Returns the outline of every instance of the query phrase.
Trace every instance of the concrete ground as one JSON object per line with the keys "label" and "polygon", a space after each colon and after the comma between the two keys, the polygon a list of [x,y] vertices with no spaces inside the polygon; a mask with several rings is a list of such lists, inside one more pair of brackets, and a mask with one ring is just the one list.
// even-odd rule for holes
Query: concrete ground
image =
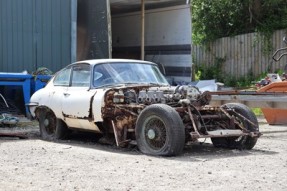
{"label": "concrete ground", "polygon": [[[73,137],[68,141],[50,142],[40,140],[37,123],[23,120],[20,127],[11,128],[13,133],[25,133],[30,139],[9,138],[5,137],[0,138],[0,190],[6,191],[23,190],[103,190],[107,191],[116,190],[124,190],[128,191],[137,190],[250,190],[273,190],[280,191],[287,190],[287,151],[286,147],[287,141],[287,126],[269,126],[263,118],[259,118],[260,130],[263,134],[259,139],[253,150],[233,150],[214,148],[209,139],[190,146],[186,146],[182,155],[175,157],[157,157],[147,156],[139,152],[136,148],[122,149],[97,143],[90,137]],[[0,128],[0,132],[11,132],[10,128]]]}

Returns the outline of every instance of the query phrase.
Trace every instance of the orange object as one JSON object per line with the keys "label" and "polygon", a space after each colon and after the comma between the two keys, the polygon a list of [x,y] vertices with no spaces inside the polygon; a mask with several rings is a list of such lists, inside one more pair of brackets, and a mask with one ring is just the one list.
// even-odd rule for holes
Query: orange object
{"label": "orange object", "polygon": [[[261,108],[262,111],[268,124],[274,125],[283,124],[287,124],[287,108],[285,109],[279,109],[265,108]],[[268,85],[263,87],[256,92],[287,92],[287,81],[282,81],[284,82],[274,82]]]}

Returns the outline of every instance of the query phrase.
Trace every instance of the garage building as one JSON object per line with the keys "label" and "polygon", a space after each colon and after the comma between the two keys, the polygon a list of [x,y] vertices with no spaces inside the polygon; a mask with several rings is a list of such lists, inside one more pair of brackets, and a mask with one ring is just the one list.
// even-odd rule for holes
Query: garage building
{"label": "garage building", "polygon": [[29,72],[35,71],[38,67],[45,67],[55,72],[68,64],[77,60],[100,58],[128,58],[149,60],[158,63],[160,67],[170,81],[190,81],[191,75],[191,21],[189,0],[69,0],[27,0],[23,1],[19,0],[0,0],[0,72],[21,72],[25,70]]}

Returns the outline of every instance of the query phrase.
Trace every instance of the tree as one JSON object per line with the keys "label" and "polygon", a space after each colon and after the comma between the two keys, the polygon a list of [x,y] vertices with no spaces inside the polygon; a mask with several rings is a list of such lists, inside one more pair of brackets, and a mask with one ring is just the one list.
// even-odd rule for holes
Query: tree
{"label": "tree", "polygon": [[192,3],[193,41],[196,44],[198,44],[212,41],[218,38],[223,37],[230,36],[257,31],[267,36],[275,30],[280,29],[287,28],[287,0],[193,0]]}

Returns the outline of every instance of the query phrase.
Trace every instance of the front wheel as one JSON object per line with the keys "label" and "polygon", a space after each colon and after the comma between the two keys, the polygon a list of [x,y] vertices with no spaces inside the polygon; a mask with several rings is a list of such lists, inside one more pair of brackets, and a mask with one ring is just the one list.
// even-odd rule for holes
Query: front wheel
{"label": "front wheel", "polygon": [[38,117],[39,121],[40,133],[41,137],[46,140],[65,139],[68,135],[70,132],[70,131],[66,125],[62,120],[56,118],[56,117],[52,111],[47,109],[43,109],[39,111]]}
{"label": "front wheel", "polygon": [[136,127],[135,131],[138,148],[144,153],[150,155],[155,155],[168,156],[177,155],[181,153],[183,149],[185,142],[185,132],[183,123],[178,113],[171,107],[167,105],[161,104],[155,104],[145,108],[140,114],[136,123]]}
{"label": "front wheel", "polygon": [[[229,114],[234,116],[237,121],[245,128],[250,132],[254,132],[258,133],[259,131],[259,127],[257,119],[255,115],[246,105],[238,103],[229,103],[222,106],[224,108],[228,108],[232,110],[234,110],[234,112],[230,112]],[[248,150],[252,149],[255,145],[257,141],[257,137],[245,136],[240,136],[242,137],[237,137],[217,138],[211,138],[212,144],[216,147],[225,147],[233,149],[235,148],[240,149],[248,149]],[[254,125],[251,124],[245,120],[243,119],[245,118],[252,122]],[[236,115],[237,112],[240,115]]]}

